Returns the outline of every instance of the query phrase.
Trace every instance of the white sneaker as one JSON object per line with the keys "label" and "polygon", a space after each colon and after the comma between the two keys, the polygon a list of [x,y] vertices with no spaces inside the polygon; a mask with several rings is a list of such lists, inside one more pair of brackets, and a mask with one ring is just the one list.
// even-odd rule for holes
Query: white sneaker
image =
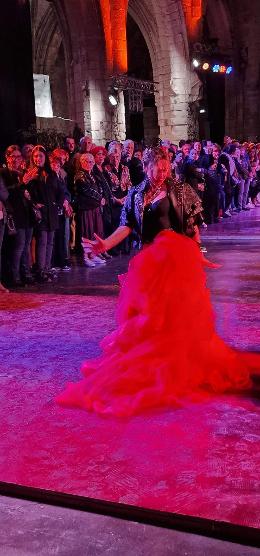
{"label": "white sneaker", "polygon": [[3,285],[0,281],[0,293],[9,293],[9,290],[3,286]]}
{"label": "white sneaker", "polygon": [[86,267],[91,268],[96,266],[94,260],[87,257],[85,258],[84,259],[84,263]]}
{"label": "white sneaker", "polygon": [[232,216],[232,215],[229,209],[228,208],[225,212],[226,215],[230,217]]}
{"label": "white sneaker", "polygon": [[247,208],[251,209],[255,207],[255,205],[250,201],[249,201],[246,206],[246,208]]}
{"label": "white sneaker", "polygon": [[99,264],[103,265],[106,264],[106,260],[105,259],[98,256],[95,256],[90,259],[90,260],[95,262],[93,263],[98,265]]}

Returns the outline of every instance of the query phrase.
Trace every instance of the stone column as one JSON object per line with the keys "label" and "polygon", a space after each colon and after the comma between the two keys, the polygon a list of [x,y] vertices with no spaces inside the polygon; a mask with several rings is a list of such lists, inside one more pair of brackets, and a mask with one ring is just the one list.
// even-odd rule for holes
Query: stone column
{"label": "stone column", "polygon": [[[97,98],[94,92],[92,106],[94,126],[98,127],[98,122],[100,122],[100,131],[93,129],[94,135],[98,134],[108,140],[112,138],[120,140],[125,139],[125,116],[124,97],[122,93],[118,95],[118,105],[115,107],[111,106],[108,100],[109,88],[109,76],[127,72],[127,55],[126,32],[126,23],[128,0],[100,0],[101,15],[105,39],[107,79],[99,81],[98,88],[103,100],[103,105],[101,113],[97,106]],[[103,117],[101,120],[102,112],[103,110]]]}
{"label": "stone column", "polygon": [[158,83],[157,87],[159,92],[156,95],[156,102],[158,113],[158,121],[160,128],[160,137],[169,139],[176,143],[188,137],[188,112],[191,90],[191,70],[187,42],[186,29],[179,10],[180,6],[177,3],[169,2],[168,11],[168,21],[165,19],[166,13],[162,11],[158,20],[159,31],[164,32],[164,38],[163,42],[164,48],[160,52],[160,58],[157,62],[154,68],[154,80]]}

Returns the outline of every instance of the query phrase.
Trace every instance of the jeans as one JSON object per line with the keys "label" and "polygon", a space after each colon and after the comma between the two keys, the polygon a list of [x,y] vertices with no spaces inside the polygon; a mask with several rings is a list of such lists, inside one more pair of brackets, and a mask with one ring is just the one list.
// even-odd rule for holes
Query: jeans
{"label": "jeans", "polygon": [[224,188],[221,188],[219,192],[219,207],[221,210],[223,215],[226,209],[225,200],[226,199],[225,192]]}
{"label": "jeans", "polygon": [[249,189],[250,187],[251,180],[250,178],[246,180],[245,179],[244,185],[244,189],[242,201],[242,208],[245,208],[247,204],[248,200]]}
{"label": "jeans", "polygon": [[238,187],[237,207],[237,208],[242,209],[244,196],[244,192],[245,180],[241,179],[239,182]]}
{"label": "jeans", "polygon": [[2,258],[1,257],[2,246],[4,234],[5,226],[4,219],[1,219],[0,222],[0,283],[1,281],[1,271],[2,267],[1,262]]}
{"label": "jeans", "polygon": [[40,272],[50,269],[53,249],[54,237],[54,231],[49,231],[41,230],[37,232],[36,241],[36,261],[37,271]]}
{"label": "jeans", "polygon": [[12,278],[15,281],[20,279],[20,270],[24,277],[30,273],[30,246],[32,238],[33,232],[33,228],[20,228],[22,229],[17,229],[17,233],[14,237],[13,250],[11,262],[11,266]]}
{"label": "jeans", "polygon": [[64,236],[65,244],[65,258],[68,260],[70,257],[70,251],[69,247],[70,237],[70,218],[66,217],[65,218],[65,238]]}

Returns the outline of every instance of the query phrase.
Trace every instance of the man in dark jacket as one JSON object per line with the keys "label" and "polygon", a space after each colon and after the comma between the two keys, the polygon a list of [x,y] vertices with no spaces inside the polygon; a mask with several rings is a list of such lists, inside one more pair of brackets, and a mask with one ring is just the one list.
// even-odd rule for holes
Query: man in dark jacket
{"label": "man in dark jacket", "polygon": [[122,164],[128,167],[131,181],[132,185],[135,186],[139,184],[144,180],[145,174],[143,166],[142,161],[134,156],[134,141],[128,139],[123,142],[123,147],[121,161]]}

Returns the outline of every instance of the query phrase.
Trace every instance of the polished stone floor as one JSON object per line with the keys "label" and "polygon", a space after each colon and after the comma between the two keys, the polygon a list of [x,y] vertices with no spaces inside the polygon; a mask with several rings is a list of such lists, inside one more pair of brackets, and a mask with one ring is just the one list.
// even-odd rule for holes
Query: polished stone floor
{"label": "polished stone floor", "polygon": [[[259,403],[257,399],[227,396],[215,398],[206,403],[153,415],[137,417],[128,422],[104,419],[86,412],[63,410],[55,405],[54,398],[68,380],[78,380],[81,361],[99,353],[99,340],[115,326],[114,314],[118,292],[117,275],[127,270],[128,257],[117,257],[102,267],[87,269],[75,260],[71,272],[60,274],[56,283],[39,287],[35,286],[0,297],[0,415],[1,429],[0,472],[1,480],[155,508],[257,527],[259,523],[259,495],[257,449],[259,442]],[[3,532],[0,537],[0,555],[12,556],[30,554],[115,554],[194,555],[257,554],[254,550],[227,544],[207,544],[207,540],[146,526],[119,522],[111,518],[83,515],[72,516],[69,511],[48,508],[2,499],[0,526]],[[208,247],[208,258],[222,264],[220,270],[208,270],[208,283],[211,289],[219,333],[230,344],[241,349],[260,351],[259,319],[260,311],[260,209],[256,209],[209,228],[203,234],[203,242]]]}
{"label": "polished stone floor", "polygon": [[[217,272],[208,272],[209,278],[208,283],[213,292],[214,298],[223,302],[231,300],[243,302],[259,300],[260,252],[260,207],[247,212],[242,212],[229,219],[223,219],[221,223],[208,226],[207,230],[202,230],[202,240],[208,251],[208,258],[221,264],[222,268]],[[114,296],[118,294],[118,283],[117,276],[127,270],[129,257],[123,256],[115,257],[104,266],[98,266],[91,269],[85,268],[80,258],[72,257],[72,270],[68,272],[60,272],[58,280],[51,284],[28,287],[22,291],[26,293],[31,292],[87,295]]]}

